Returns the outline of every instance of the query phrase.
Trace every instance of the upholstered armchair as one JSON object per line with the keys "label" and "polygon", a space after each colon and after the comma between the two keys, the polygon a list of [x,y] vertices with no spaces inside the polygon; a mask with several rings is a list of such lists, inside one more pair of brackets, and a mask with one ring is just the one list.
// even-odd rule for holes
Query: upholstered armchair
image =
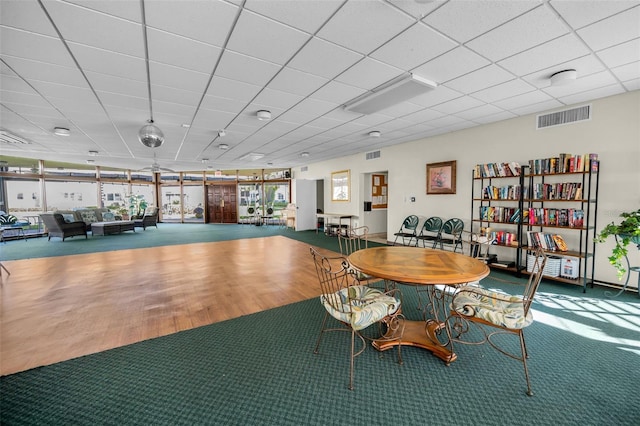
{"label": "upholstered armchair", "polygon": [[48,241],[53,237],[59,237],[63,240],[68,237],[84,235],[87,239],[87,227],[84,221],[78,221],[66,222],[62,214],[58,213],[42,213],[40,216],[48,231]]}
{"label": "upholstered armchair", "polygon": [[143,217],[140,219],[134,219],[134,227],[141,227],[146,231],[146,227],[155,226],[157,229],[158,208],[154,206],[146,207]]}

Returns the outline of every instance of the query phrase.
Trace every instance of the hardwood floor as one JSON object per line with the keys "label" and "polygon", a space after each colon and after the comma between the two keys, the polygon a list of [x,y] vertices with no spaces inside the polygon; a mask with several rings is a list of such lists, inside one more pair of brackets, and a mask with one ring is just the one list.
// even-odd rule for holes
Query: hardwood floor
{"label": "hardwood floor", "polygon": [[[307,244],[279,236],[261,238],[149,248],[2,262],[12,275],[2,272],[0,327],[0,374],[4,375],[81,356],[276,307],[318,296],[320,292],[314,265]],[[322,253],[332,253],[319,248]]]}

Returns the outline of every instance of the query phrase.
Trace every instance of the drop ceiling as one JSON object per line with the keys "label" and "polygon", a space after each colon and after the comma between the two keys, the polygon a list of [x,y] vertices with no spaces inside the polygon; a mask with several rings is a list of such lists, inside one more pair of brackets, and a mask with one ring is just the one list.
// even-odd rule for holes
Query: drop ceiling
{"label": "drop ceiling", "polygon": [[[155,156],[161,166],[177,170],[202,170],[204,164],[215,169],[252,169],[266,167],[294,167],[384,147],[640,89],[640,1],[566,1],[264,0],[118,0],[0,0],[0,150],[3,155],[82,163],[89,159],[89,151],[99,151],[93,159],[97,165],[137,169],[149,166]],[[438,88],[370,115],[346,111],[343,105],[409,72],[437,83]],[[153,150],[137,140],[137,132],[151,117],[165,135],[165,144]],[[563,69],[577,69],[577,80],[565,86],[550,86],[549,76]],[[271,111],[271,121],[257,120],[258,110]],[[70,136],[55,136],[54,127],[70,128]],[[369,137],[370,131],[380,131],[381,137]]]}

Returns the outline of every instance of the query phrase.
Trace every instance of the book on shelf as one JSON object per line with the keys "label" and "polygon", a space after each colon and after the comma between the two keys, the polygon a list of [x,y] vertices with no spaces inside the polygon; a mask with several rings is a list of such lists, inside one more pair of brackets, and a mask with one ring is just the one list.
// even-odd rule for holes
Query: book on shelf
{"label": "book on shelf", "polygon": [[474,178],[503,177],[509,177],[520,176],[521,170],[521,166],[516,162],[507,162],[499,163],[495,163],[477,164],[474,169]]}
{"label": "book on shelf", "polygon": [[[597,171],[597,154],[574,155],[569,153],[560,153],[557,157],[529,160],[530,173],[535,174],[573,173],[589,171],[590,166],[592,171]],[[595,163],[596,170],[592,169]]]}

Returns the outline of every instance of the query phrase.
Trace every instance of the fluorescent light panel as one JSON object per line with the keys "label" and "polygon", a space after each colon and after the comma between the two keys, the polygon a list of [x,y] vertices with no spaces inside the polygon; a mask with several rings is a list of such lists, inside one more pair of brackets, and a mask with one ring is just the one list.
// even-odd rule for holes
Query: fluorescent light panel
{"label": "fluorescent light panel", "polygon": [[363,114],[371,114],[408,100],[419,95],[423,94],[436,88],[436,83],[421,77],[414,74],[408,74],[391,81],[369,93],[345,105],[345,110]]}

